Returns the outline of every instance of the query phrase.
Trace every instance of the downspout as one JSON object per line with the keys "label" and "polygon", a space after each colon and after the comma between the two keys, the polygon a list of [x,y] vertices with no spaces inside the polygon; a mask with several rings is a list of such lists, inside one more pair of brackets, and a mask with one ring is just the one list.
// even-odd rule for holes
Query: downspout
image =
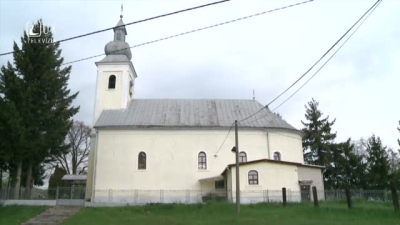
{"label": "downspout", "polygon": [[267,143],[268,155],[268,159],[272,158],[270,156],[270,147],[269,132],[267,131],[266,130],[267,134]]}
{"label": "downspout", "polygon": [[96,141],[94,155],[94,161],[93,176],[92,187],[92,191],[91,202],[95,202],[94,201],[95,194],[94,196],[95,189],[95,185],[97,168],[97,157],[99,136],[99,133],[97,129],[96,132]]}

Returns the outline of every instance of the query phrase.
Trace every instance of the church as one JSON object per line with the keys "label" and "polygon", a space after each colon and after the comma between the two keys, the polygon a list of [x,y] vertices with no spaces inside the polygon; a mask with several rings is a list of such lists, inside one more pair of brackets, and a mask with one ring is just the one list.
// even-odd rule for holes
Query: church
{"label": "church", "polygon": [[235,203],[236,190],[235,155],[232,151],[235,141],[235,133],[231,128],[233,122],[249,116],[264,108],[253,117],[239,124],[239,178],[242,204],[264,201],[281,201],[280,193],[274,197],[273,193],[285,187],[292,201],[304,201],[311,200],[310,187],[316,186],[318,190],[324,190],[322,174],[324,167],[304,164],[302,144],[302,133],[255,100],[189,99],[138,99],[134,98],[135,82],[138,77],[131,61],[132,55],[126,39],[127,33],[121,16],[120,20],[114,30],[114,40],[105,45],[105,58],[97,62],[97,75],[92,136],[87,178],[86,199],[92,203],[110,203],[143,204],[155,202],[170,203],[174,202],[187,203],[200,203],[208,196],[218,196]]}

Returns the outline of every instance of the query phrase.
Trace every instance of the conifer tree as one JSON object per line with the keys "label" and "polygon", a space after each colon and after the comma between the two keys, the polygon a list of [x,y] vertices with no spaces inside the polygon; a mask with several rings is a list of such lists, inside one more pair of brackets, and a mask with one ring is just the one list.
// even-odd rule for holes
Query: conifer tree
{"label": "conifer tree", "polygon": [[[7,81],[7,77],[12,77],[12,80],[17,80],[11,86],[6,82],[0,83],[0,95],[3,94],[5,100],[9,102],[9,109],[15,108],[18,124],[14,128],[22,134],[11,141],[9,151],[11,151],[17,160],[17,171],[22,168],[21,163],[26,159],[27,167],[25,184],[26,190],[26,197],[29,198],[32,175],[32,171],[48,157],[53,154],[57,154],[63,148],[58,147],[63,144],[65,137],[72,124],[71,117],[77,113],[79,108],[71,106],[72,101],[75,99],[78,93],[71,94],[67,86],[71,67],[62,67],[63,58],[61,56],[61,51],[58,43],[54,44],[48,44],[36,42],[24,32],[21,41],[22,45],[20,49],[14,41],[14,67],[9,63],[7,67],[2,67],[0,76],[0,80]],[[43,26],[43,22],[39,20],[34,27],[34,32],[39,33],[41,29],[49,31],[49,27]],[[49,32],[46,33],[42,32],[42,38],[48,40],[53,38],[53,34]],[[18,190],[20,179],[20,173],[16,172],[16,182],[14,186]],[[11,126],[10,118],[6,118],[4,123],[10,123]],[[8,90],[15,86],[14,92]],[[14,145],[21,142],[20,146]]]}
{"label": "conifer tree", "polygon": [[305,116],[307,121],[305,122],[301,121],[304,126],[302,130],[304,134],[303,139],[303,150],[305,161],[310,164],[313,164],[325,166],[325,170],[324,175],[325,186],[327,189],[332,188],[333,183],[332,178],[333,173],[331,161],[333,156],[332,153],[336,146],[333,142],[336,137],[336,133],[332,133],[332,127],[336,121],[329,122],[329,116],[322,118],[322,112],[318,109],[319,103],[313,99],[305,106],[306,112]]}
{"label": "conifer tree", "polygon": [[386,148],[382,143],[380,138],[373,135],[368,139],[367,154],[367,175],[368,187],[372,189],[378,189],[380,190],[388,188],[389,180],[390,165],[389,164],[388,153],[386,152]]}
{"label": "conifer tree", "polygon": [[305,159],[307,163],[321,165],[326,166],[330,163],[332,154],[331,154],[333,146],[333,141],[336,137],[336,133],[332,133],[332,127],[336,121],[329,122],[329,116],[322,118],[322,112],[318,109],[319,103],[313,99],[305,106],[306,112],[305,116],[307,121],[305,122],[301,121],[304,126],[302,130],[304,134],[303,141],[303,150]]}

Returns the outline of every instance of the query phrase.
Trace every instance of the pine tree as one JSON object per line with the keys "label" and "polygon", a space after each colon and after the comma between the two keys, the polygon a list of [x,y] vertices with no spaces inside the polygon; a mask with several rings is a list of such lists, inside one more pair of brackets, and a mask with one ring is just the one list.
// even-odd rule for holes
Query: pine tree
{"label": "pine tree", "polygon": [[368,187],[371,189],[379,189],[379,190],[388,188],[389,182],[389,178],[390,166],[388,157],[388,153],[386,151],[386,147],[382,145],[381,139],[373,135],[368,139],[367,154],[367,175]]}
{"label": "pine tree", "polygon": [[303,150],[305,161],[310,164],[322,165],[326,167],[324,174],[325,188],[329,189],[332,188],[333,183],[332,178],[333,172],[331,166],[332,156],[332,152],[336,146],[333,141],[336,137],[336,133],[332,133],[332,127],[336,121],[329,122],[329,116],[322,118],[322,112],[318,108],[319,103],[313,99],[305,106],[306,110],[306,114],[305,115],[307,122],[301,121],[304,126],[302,130],[304,134],[303,139]]}
{"label": "pine tree", "polygon": [[336,137],[336,133],[331,133],[331,127],[334,125],[335,121],[329,122],[329,116],[325,118],[321,118],[323,114],[318,108],[319,103],[313,99],[305,106],[306,112],[305,116],[308,122],[301,121],[304,126],[302,130],[304,134],[303,141],[303,150],[306,162],[312,164],[322,165],[327,166],[330,162],[331,155],[331,150],[333,147],[333,141]]}
{"label": "pine tree", "polygon": [[[66,135],[72,124],[71,117],[78,112],[79,107],[72,107],[71,104],[76,97],[78,93],[71,94],[67,86],[71,67],[60,68],[63,61],[59,44],[48,44],[32,42],[25,31],[21,39],[22,47],[20,48],[14,42],[14,60],[15,68],[9,64],[7,68],[3,67],[1,77],[5,77],[9,74],[14,74],[19,79],[21,84],[15,93],[4,93],[5,99],[18,99],[18,101],[14,101],[15,107],[20,115],[21,129],[24,135],[24,139],[23,146],[19,152],[23,152],[22,157],[18,160],[20,164],[25,158],[27,163],[27,174],[25,182],[26,190],[26,197],[30,197],[30,189],[33,169],[43,162],[45,158],[47,158],[53,154],[58,154],[61,149],[59,146],[63,144]],[[34,27],[34,32],[39,33],[40,25],[44,23],[40,19]],[[53,37],[51,32],[47,32],[43,38],[52,39]],[[16,181],[20,179],[20,173],[17,173]],[[43,29],[49,30],[48,26]],[[4,89],[8,89],[7,84]],[[22,165],[18,165],[18,169]]]}

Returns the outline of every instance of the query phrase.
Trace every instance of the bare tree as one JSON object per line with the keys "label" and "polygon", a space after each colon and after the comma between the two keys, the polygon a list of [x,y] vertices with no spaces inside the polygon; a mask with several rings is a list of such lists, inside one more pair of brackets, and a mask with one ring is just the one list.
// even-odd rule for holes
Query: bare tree
{"label": "bare tree", "polygon": [[91,128],[83,123],[82,121],[74,121],[73,125],[70,130],[66,138],[66,146],[68,146],[68,150],[64,153],[52,157],[51,161],[51,165],[54,166],[58,164],[60,166],[69,174],[80,174],[84,172],[87,167],[89,151],[90,147],[90,136]]}

